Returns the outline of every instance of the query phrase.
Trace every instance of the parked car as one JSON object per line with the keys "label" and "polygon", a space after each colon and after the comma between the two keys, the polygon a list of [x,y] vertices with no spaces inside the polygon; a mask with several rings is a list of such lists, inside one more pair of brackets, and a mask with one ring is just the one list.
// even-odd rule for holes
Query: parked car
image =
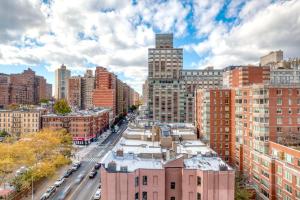
{"label": "parked car", "polygon": [[101,196],[101,189],[98,189],[94,195],[94,200],[100,200]]}
{"label": "parked car", "polygon": [[65,180],[65,178],[63,177],[59,179],[53,184],[57,187],[59,187]]}
{"label": "parked car", "polygon": [[48,188],[46,192],[42,195],[41,200],[43,200],[47,199],[56,191],[56,187],[54,186],[52,186]]}
{"label": "parked car", "polygon": [[64,175],[64,176],[62,177],[67,178],[73,173],[73,169],[68,169]]}
{"label": "parked car", "polygon": [[90,180],[91,179],[95,177],[97,173],[97,171],[96,170],[92,170],[89,175]]}
{"label": "parked car", "polygon": [[81,162],[77,162],[73,164],[72,169],[73,170],[75,171],[79,169],[78,168],[81,166]]}
{"label": "parked car", "polygon": [[101,163],[96,163],[94,167],[95,170],[99,169],[101,167]]}

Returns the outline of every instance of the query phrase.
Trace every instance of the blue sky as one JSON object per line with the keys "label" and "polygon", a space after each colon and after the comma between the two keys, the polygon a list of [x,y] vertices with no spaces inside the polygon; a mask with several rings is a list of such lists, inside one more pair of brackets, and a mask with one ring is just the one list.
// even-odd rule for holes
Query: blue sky
{"label": "blue sky", "polygon": [[71,70],[73,75],[83,74],[86,69],[102,65],[117,74],[119,78],[128,83],[141,93],[141,86],[147,76],[147,49],[154,46],[155,33],[174,33],[174,43],[176,47],[184,48],[184,69],[200,69],[210,65],[216,68],[223,68],[229,65],[240,65],[255,64],[259,63],[259,57],[273,50],[283,49],[286,58],[299,56],[300,36],[300,1],[296,0],[287,1],[267,0],[147,0],[140,1],[120,0],[18,0],[14,1],[4,0],[0,2],[0,73],[19,73],[30,66],[39,75],[45,76],[50,84],[54,82],[54,70],[63,63]]}

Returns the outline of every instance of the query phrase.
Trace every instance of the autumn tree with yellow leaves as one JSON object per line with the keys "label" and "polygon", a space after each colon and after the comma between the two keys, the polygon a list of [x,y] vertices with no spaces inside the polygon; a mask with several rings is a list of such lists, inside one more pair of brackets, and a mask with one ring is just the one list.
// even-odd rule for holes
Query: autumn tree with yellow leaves
{"label": "autumn tree with yellow leaves", "polygon": [[[70,163],[70,157],[72,149],[72,139],[69,133],[64,130],[59,130],[57,131],[46,129],[39,132],[21,135],[20,139],[17,141],[12,141],[8,140],[3,143],[0,143],[0,184],[1,184],[7,181],[12,182],[15,186],[17,190],[30,186],[31,178],[36,181],[54,174],[56,169],[66,164]],[[25,166],[27,170],[20,175],[16,176],[15,173],[21,166]]]}

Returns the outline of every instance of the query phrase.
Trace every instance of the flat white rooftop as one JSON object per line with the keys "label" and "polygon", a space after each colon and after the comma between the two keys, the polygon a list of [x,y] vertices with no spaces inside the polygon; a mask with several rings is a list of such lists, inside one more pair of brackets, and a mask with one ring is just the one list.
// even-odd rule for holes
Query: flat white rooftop
{"label": "flat white rooftop", "polygon": [[[154,154],[158,155],[164,153],[168,150],[161,147],[159,142],[155,142],[139,140],[129,140],[122,137],[120,140],[111,151],[110,151],[102,158],[101,163],[103,163],[106,168],[108,167],[109,163],[114,162],[116,165],[116,170],[120,171],[122,167],[127,167],[127,172],[132,172],[138,169],[162,169],[167,161],[160,158],[155,158]],[[220,171],[222,167],[226,166],[228,170],[232,170],[225,162],[220,159],[214,151],[198,140],[192,140],[190,141],[177,142],[177,156],[183,155],[187,158],[184,161],[184,165],[186,169],[196,169],[203,170]],[[117,156],[117,150],[123,150],[123,156]],[[139,154],[148,154],[147,159],[143,156],[139,156]]]}

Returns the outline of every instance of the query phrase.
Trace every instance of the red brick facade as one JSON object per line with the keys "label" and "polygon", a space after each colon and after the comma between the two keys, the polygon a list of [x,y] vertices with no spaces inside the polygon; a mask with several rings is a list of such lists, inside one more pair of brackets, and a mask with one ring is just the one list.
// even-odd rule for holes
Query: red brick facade
{"label": "red brick facade", "polygon": [[51,114],[42,116],[42,127],[45,128],[56,129],[60,129],[65,128],[68,132],[72,134],[73,142],[77,144],[82,144],[89,143],[99,136],[103,131],[109,127],[109,110],[105,110],[92,113],[73,113],[65,116],[53,115]]}

